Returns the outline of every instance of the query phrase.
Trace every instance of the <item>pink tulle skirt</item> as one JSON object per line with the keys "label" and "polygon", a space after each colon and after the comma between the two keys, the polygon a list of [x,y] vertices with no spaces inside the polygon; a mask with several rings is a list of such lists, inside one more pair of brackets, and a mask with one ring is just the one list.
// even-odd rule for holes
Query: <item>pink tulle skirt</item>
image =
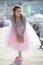
{"label": "pink tulle skirt", "polygon": [[26,30],[24,36],[24,43],[19,43],[17,40],[17,38],[14,31],[12,24],[9,25],[8,28],[7,32],[5,36],[5,43],[6,43],[8,47],[15,49],[19,51],[28,50],[39,48],[39,47],[41,44],[41,43],[37,35],[34,30],[28,22],[26,25]]}
{"label": "pink tulle skirt", "polygon": [[25,31],[24,38],[24,42],[23,43],[19,43],[17,40],[17,38],[13,28],[12,24],[10,24],[6,38],[6,40],[7,46],[8,46],[19,51],[26,50],[30,49],[29,48],[28,41],[28,35],[27,31]]}

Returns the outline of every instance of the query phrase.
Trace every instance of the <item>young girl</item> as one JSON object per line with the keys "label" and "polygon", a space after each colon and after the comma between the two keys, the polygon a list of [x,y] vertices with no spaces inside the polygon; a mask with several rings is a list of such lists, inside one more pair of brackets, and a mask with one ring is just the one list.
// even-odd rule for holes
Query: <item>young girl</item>
{"label": "young girl", "polygon": [[40,45],[40,42],[35,32],[28,22],[27,21],[26,17],[22,14],[22,7],[19,5],[15,5],[12,9],[13,15],[12,13],[10,20],[11,18],[11,22],[9,26],[9,29],[6,40],[7,45],[17,50],[18,52],[19,57],[18,55],[15,59],[15,61],[20,62],[24,61],[23,60],[21,53],[22,55],[22,51],[27,50],[29,50],[31,48],[32,49],[37,47],[37,49]]}

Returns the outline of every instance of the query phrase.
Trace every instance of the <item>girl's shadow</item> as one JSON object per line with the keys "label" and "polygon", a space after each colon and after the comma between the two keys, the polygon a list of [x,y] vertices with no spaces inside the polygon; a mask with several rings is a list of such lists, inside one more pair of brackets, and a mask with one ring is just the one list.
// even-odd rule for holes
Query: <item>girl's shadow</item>
{"label": "girl's shadow", "polygon": [[22,65],[22,63],[16,62],[13,63],[9,65]]}

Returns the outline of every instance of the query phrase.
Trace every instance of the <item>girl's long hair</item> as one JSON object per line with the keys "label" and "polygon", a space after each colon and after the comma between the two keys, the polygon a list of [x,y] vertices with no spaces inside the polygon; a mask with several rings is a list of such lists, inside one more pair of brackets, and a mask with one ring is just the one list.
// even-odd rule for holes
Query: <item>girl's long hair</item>
{"label": "girl's long hair", "polygon": [[[14,23],[17,24],[16,21],[16,17],[15,12],[18,8],[22,8],[21,7],[20,5],[17,5],[13,7],[12,11],[13,11]],[[21,14],[20,18],[22,22],[23,23],[22,19],[23,21],[23,15]]]}

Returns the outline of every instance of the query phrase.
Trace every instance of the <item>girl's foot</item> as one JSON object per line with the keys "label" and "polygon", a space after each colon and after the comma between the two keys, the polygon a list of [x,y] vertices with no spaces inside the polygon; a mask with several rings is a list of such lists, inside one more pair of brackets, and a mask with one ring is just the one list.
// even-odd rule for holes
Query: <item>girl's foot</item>
{"label": "girl's foot", "polygon": [[23,62],[23,58],[18,56],[18,57],[15,58],[15,62]]}

